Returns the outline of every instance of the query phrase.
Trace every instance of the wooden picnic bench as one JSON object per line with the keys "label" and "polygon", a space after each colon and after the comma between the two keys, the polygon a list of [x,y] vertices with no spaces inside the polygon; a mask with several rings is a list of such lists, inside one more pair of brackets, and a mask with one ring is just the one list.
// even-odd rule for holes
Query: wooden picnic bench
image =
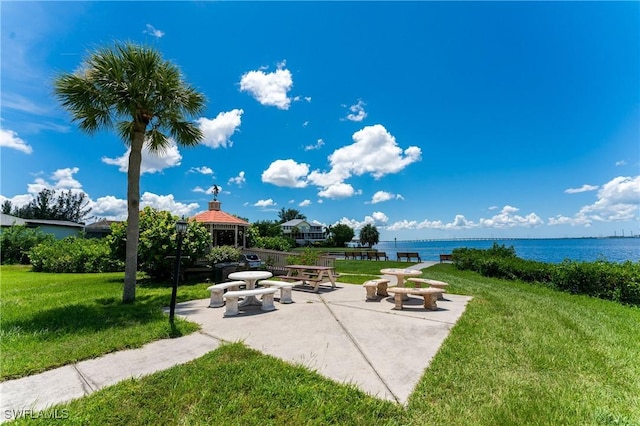
{"label": "wooden picnic bench", "polygon": [[319,284],[327,281],[331,282],[332,288],[335,288],[335,280],[337,276],[334,272],[335,268],[326,266],[304,265],[286,265],[285,267],[288,271],[286,276],[280,276],[279,278],[284,281],[294,282],[294,285],[312,285],[315,293],[319,292]]}
{"label": "wooden picnic bench", "polygon": [[411,261],[412,258],[416,258],[417,262],[421,262],[421,259],[418,252],[397,252],[397,260],[401,262],[404,257],[407,261]]}

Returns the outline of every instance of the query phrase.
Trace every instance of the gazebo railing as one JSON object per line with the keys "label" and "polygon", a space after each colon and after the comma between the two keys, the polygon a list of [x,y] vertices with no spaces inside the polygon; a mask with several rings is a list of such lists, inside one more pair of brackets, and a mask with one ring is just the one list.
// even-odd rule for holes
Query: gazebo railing
{"label": "gazebo railing", "polygon": [[[286,272],[285,266],[291,263],[290,258],[294,256],[299,256],[300,253],[271,250],[254,248],[243,249],[243,253],[248,254],[255,254],[265,263],[268,269],[276,275],[279,274],[285,274]],[[321,255],[316,262],[316,265],[321,266],[326,266],[335,267],[335,257],[323,255]]]}

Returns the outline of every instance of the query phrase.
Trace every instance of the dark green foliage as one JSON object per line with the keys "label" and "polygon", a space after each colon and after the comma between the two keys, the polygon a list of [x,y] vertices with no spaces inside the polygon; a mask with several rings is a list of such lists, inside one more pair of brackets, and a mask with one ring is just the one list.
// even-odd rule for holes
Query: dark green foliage
{"label": "dark green foliage", "polygon": [[611,300],[626,304],[640,305],[640,262],[633,262],[615,263],[606,261],[582,262],[567,260],[559,264],[552,264],[521,259],[517,257],[513,247],[498,246],[495,242],[493,247],[486,250],[465,248],[453,249],[452,256],[454,265],[461,270],[472,270],[488,277],[542,283],[553,288],[575,294],[583,294],[603,299]]}
{"label": "dark green foliage", "polygon": [[344,247],[346,243],[351,241],[355,235],[354,230],[346,224],[337,224],[331,227],[331,239],[335,247]]}
{"label": "dark green foliage", "polygon": [[260,237],[278,237],[283,235],[282,229],[279,222],[275,221],[264,220],[262,221],[258,221],[250,225],[250,229],[255,229]]}
{"label": "dark green foliage", "polygon": [[361,243],[371,247],[379,242],[379,233],[376,227],[371,224],[367,224],[362,228],[360,232],[359,237]]}
{"label": "dark green foliage", "polygon": [[[89,202],[86,198],[86,193],[74,193],[70,190],[62,193],[56,197],[56,191],[45,188],[32,200],[25,206],[18,208],[14,208],[11,214],[24,219],[61,220],[82,223],[92,209],[87,207]],[[12,209],[10,201],[2,206],[3,211]]]}
{"label": "dark green foliage", "polygon": [[55,237],[51,234],[45,234],[40,230],[36,228],[28,228],[23,225],[15,225],[3,230],[0,234],[0,249],[1,263],[14,264],[12,263],[29,264],[29,252],[32,248],[41,243],[47,241],[54,241]]}
{"label": "dark green foliage", "polygon": [[640,305],[640,262],[627,261],[623,263],[615,263],[606,261],[584,262],[566,260],[555,267],[552,280],[556,288],[576,294],[587,294],[591,296],[627,304]]}
{"label": "dark green foliage", "polygon": [[30,250],[29,255],[34,272],[74,273],[99,272],[115,272],[124,270],[124,263],[113,258],[107,241],[100,239],[85,239],[71,236],[61,240],[52,240],[41,243]]}
{"label": "dark green foliage", "polygon": [[284,251],[289,251],[295,246],[295,242],[291,239],[280,236],[275,237],[256,237],[253,243],[253,247],[273,250]]}
{"label": "dark green foliage", "polygon": [[[177,247],[175,224],[179,218],[166,211],[161,211],[146,206],[140,214],[138,254],[139,269],[158,281],[169,280],[173,271],[175,258]],[[188,225],[187,232],[183,240],[182,251],[183,258],[181,264],[183,268],[193,265],[198,259],[203,258],[210,245],[211,236],[203,225],[192,220]],[[107,238],[114,254],[117,259],[124,261],[126,248],[126,222],[112,224],[112,232]]]}
{"label": "dark green foliage", "polygon": [[297,219],[306,220],[306,216],[300,213],[298,210],[294,209],[285,209],[284,207],[279,211],[278,216],[281,224],[291,220]]}

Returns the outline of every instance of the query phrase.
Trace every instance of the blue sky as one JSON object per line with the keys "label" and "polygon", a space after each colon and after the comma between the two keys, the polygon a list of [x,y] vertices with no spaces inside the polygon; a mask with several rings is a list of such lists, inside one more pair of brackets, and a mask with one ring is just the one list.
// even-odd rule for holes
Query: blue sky
{"label": "blue sky", "polygon": [[127,40],[152,46],[181,68],[185,79],[208,97],[204,115],[193,118],[203,130],[206,140],[197,148],[172,147],[163,157],[144,155],[141,182],[142,203],[188,217],[206,209],[214,183],[222,189],[218,197],[224,211],[255,221],[277,219],[278,210],[292,208],[325,225],[346,223],[358,231],[365,223],[375,224],[383,240],[484,237],[560,237],[640,234],[640,2],[13,2],[0,3],[1,25],[1,197],[21,206],[43,188],[86,192],[96,218],[122,219],[126,217],[126,148],[114,132],[83,135],[52,96],[52,79],[58,72],[73,72],[91,49]]}

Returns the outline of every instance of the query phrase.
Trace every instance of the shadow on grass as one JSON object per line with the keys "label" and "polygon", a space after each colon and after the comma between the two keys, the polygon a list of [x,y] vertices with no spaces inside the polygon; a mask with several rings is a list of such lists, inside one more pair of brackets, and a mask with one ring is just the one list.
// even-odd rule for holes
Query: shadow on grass
{"label": "shadow on grass", "polygon": [[45,340],[58,333],[67,334],[94,332],[112,328],[126,328],[136,325],[149,323],[166,317],[161,308],[169,303],[169,296],[163,295],[140,295],[136,297],[136,302],[131,304],[123,304],[119,298],[111,297],[95,299],[91,301],[47,309],[36,313],[28,319],[11,321],[3,320],[4,329],[17,328],[25,332],[39,334],[45,329],[49,332],[40,335]]}

